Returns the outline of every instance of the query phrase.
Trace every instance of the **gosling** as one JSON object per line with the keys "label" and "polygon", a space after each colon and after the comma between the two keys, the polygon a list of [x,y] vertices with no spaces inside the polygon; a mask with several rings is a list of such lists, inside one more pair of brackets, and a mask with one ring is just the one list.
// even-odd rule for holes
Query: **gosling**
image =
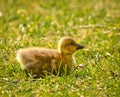
{"label": "gosling", "polygon": [[58,44],[58,48],[57,50],[53,49],[42,48],[36,47],[27,48],[18,50],[17,53],[17,57],[16,57],[21,66],[22,70],[23,69],[33,76],[44,76],[48,74],[52,74],[55,75],[59,74],[60,75],[65,73],[67,74],[71,74],[69,73],[73,70],[74,66],[73,55],[77,50],[82,49],[85,47],[82,45],[77,44],[74,39],[68,36],[64,36],[66,37],[62,37],[59,41]]}

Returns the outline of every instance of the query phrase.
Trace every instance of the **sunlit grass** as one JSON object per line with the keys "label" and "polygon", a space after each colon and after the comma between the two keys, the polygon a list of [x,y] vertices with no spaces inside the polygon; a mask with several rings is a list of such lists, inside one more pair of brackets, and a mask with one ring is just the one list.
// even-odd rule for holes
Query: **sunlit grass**
{"label": "sunlit grass", "polygon": [[[62,96],[67,97],[119,97],[120,93],[120,10],[119,12],[120,4],[119,0],[86,0],[81,1],[81,0],[61,0],[57,1],[55,0],[36,0],[32,1],[28,0],[1,0],[0,3],[0,96],[3,97],[50,97],[48,96],[60,97]],[[57,48],[57,43],[60,37],[68,35],[76,39],[77,42],[85,45],[87,49],[79,51],[75,54],[76,64],[77,67],[80,63],[85,66],[83,68],[75,69],[70,75],[61,77],[57,76],[47,76],[43,79],[34,79],[31,77],[27,78],[24,71],[20,69],[19,63],[16,60],[16,50],[27,47],[36,46],[51,48]]]}

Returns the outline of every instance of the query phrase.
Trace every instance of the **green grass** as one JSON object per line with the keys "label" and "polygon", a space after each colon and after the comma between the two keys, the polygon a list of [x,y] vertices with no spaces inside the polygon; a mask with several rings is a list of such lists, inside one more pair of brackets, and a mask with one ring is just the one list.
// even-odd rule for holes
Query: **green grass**
{"label": "green grass", "polygon": [[[0,0],[0,97],[119,97],[120,95],[120,0]],[[75,38],[77,42],[85,45],[87,50],[83,50],[79,51],[75,54],[75,58],[77,63],[76,66],[80,64],[84,64],[84,69],[76,69],[73,73],[68,76],[59,77],[57,76],[48,76],[43,79],[38,79],[34,80],[30,77],[27,79],[24,72],[20,69],[20,65],[16,60],[16,52],[19,48],[23,48],[33,46],[37,46],[51,48],[57,48],[57,43],[61,36],[70,36]]]}

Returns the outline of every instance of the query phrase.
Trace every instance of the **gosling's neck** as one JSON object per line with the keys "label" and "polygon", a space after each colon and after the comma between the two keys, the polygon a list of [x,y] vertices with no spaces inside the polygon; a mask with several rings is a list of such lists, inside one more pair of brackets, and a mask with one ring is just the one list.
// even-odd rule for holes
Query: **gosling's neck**
{"label": "gosling's neck", "polygon": [[66,52],[59,51],[59,55],[60,54],[62,59],[68,59],[65,61],[70,60],[72,59],[72,55],[74,54],[68,53],[64,53]]}
{"label": "gosling's neck", "polygon": [[72,57],[73,53],[71,53],[62,49],[61,50],[61,46],[58,46],[58,51],[62,59],[72,60]]}

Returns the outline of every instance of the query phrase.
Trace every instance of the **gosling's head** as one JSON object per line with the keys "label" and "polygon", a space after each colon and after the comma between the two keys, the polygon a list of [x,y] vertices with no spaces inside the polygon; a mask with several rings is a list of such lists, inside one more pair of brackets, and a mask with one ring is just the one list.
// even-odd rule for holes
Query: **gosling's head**
{"label": "gosling's head", "polygon": [[62,37],[59,42],[58,45],[58,49],[59,53],[66,55],[71,55],[75,52],[80,49],[83,49],[84,47],[84,46],[76,43],[74,39],[68,36],[64,37]]}

